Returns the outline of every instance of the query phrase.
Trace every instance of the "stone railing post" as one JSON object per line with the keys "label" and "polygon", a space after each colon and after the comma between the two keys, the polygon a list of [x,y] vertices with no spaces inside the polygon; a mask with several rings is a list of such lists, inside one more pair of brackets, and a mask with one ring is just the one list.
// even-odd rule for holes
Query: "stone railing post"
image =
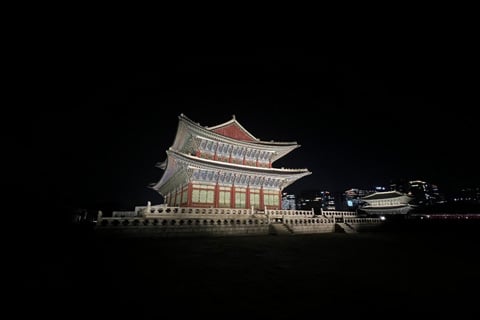
{"label": "stone railing post", "polygon": [[150,213],[151,209],[151,202],[149,201],[147,201],[147,209],[146,207],[147,213]]}

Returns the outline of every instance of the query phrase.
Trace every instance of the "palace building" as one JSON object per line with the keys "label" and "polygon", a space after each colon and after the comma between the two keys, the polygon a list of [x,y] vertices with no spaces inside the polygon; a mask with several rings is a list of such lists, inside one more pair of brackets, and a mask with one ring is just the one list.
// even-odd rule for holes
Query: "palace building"
{"label": "palace building", "polygon": [[99,210],[95,226],[96,230],[104,234],[138,237],[146,236],[161,237],[252,235],[282,235],[309,234],[331,232],[355,232],[375,228],[381,223],[379,218],[359,217],[356,212],[300,210],[291,207],[282,209],[282,195],[285,188],[301,178],[312,173],[306,169],[297,169],[275,168],[272,163],[300,146],[295,142],[262,141],[249,132],[234,117],[227,122],[211,127],[202,126],[181,114],[173,144],[166,152],[167,158],[157,166],[165,171],[158,182],[150,186],[163,197],[163,203],[154,205],[147,201],[147,206],[135,206],[135,211],[113,211],[111,216],[104,216]]}
{"label": "palace building", "polygon": [[358,208],[370,215],[382,216],[389,215],[404,215],[408,213],[414,206],[410,204],[413,198],[413,197],[398,191],[387,191],[383,192],[376,192],[366,196],[360,199],[365,203]]}
{"label": "palace building", "polygon": [[223,208],[239,208],[260,210],[281,209],[282,191],[297,180],[312,173],[306,169],[289,169],[272,167],[274,162],[300,146],[297,142],[286,142],[264,141],[257,138],[249,132],[238,122],[234,116],[227,122],[211,127],[202,126],[181,114],[179,120],[177,131],[173,144],[166,152],[167,156],[166,160],[157,166],[165,171],[160,180],[151,187],[163,196],[165,204],[172,207]]}

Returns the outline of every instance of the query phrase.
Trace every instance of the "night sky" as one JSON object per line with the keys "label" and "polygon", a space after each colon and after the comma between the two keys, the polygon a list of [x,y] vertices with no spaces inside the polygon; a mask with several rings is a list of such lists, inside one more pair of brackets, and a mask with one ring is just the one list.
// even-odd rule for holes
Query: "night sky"
{"label": "night sky", "polygon": [[255,136],[263,140],[296,141],[302,146],[274,163],[274,167],[308,168],[313,174],[294,183],[285,190],[296,194],[311,189],[342,191],[351,188],[368,188],[388,184],[391,179],[421,179],[438,185],[441,192],[479,184],[478,159],[478,117],[469,109],[479,104],[471,100],[474,86],[468,78],[470,58],[463,52],[425,46],[386,46],[379,50],[333,49],[318,47],[253,47],[159,46],[154,49],[116,47],[105,50],[87,46],[69,47],[53,55],[46,64],[41,66],[31,81],[42,86],[37,105],[27,116],[20,109],[17,116],[24,117],[22,134],[17,137],[17,151],[26,151],[19,164],[25,174],[15,185],[20,194],[61,206],[84,207],[109,206],[116,209],[130,209],[149,200],[154,204],[161,202],[161,197],[146,187],[160,178],[163,171],[155,167],[156,163],[164,160],[174,138],[180,113],[205,126],[212,126],[230,120],[232,115]]}

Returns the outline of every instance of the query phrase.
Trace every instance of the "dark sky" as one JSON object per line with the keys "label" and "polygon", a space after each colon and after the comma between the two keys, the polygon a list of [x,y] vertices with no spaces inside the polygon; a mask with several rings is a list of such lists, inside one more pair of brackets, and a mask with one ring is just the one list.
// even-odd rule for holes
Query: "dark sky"
{"label": "dark sky", "polygon": [[39,102],[24,122],[25,133],[19,141],[20,149],[29,151],[20,164],[31,173],[19,183],[18,188],[59,204],[82,207],[108,204],[121,209],[130,209],[149,200],[157,204],[161,198],[146,186],[161,177],[162,171],[154,166],[165,159],[165,151],[173,142],[180,112],[204,126],[212,126],[227,121],[235,114],[239,123],[261,140],[296,141],[302,146],[275,163],[276,167],[308,168],[313,174],[299,180],[286,190],[296,193],[309,189],[341,191],[354,187],[371,188],[397,178],[422,179],[438,185],[441,190],[450,190],[462,186],[479,184],[477,152],[478,119],[469,108],[478,106],[478,100],[472,100],[474,86],[469,77],[470,59],[468,53],[438,47],[404,46],[391,45],[370,50],[352,48],[332,49],[317,47],[284,47],[266,48],[258,47],[158,46],[154,49],[114,47],[103,51],[93,46],[71,46],[53,54],[31,80],[42,88]]}

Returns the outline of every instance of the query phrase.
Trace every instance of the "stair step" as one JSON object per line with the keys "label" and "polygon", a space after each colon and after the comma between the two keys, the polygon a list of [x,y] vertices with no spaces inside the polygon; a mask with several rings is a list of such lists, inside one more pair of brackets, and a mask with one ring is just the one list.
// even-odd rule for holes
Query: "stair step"
{"label": "stair step", "polygon": [[345,233],[357,233],[357,232],[354,228],[349,225],[345,223],[336,223],[336,225],[342,229]]}
{"label": "stair step", "polygon": [[274,224],[270,224],[270,228],[269,233],[273,235],[292,235],[292,233],[288,228],[288,227],[281,223],[272,223]]}

